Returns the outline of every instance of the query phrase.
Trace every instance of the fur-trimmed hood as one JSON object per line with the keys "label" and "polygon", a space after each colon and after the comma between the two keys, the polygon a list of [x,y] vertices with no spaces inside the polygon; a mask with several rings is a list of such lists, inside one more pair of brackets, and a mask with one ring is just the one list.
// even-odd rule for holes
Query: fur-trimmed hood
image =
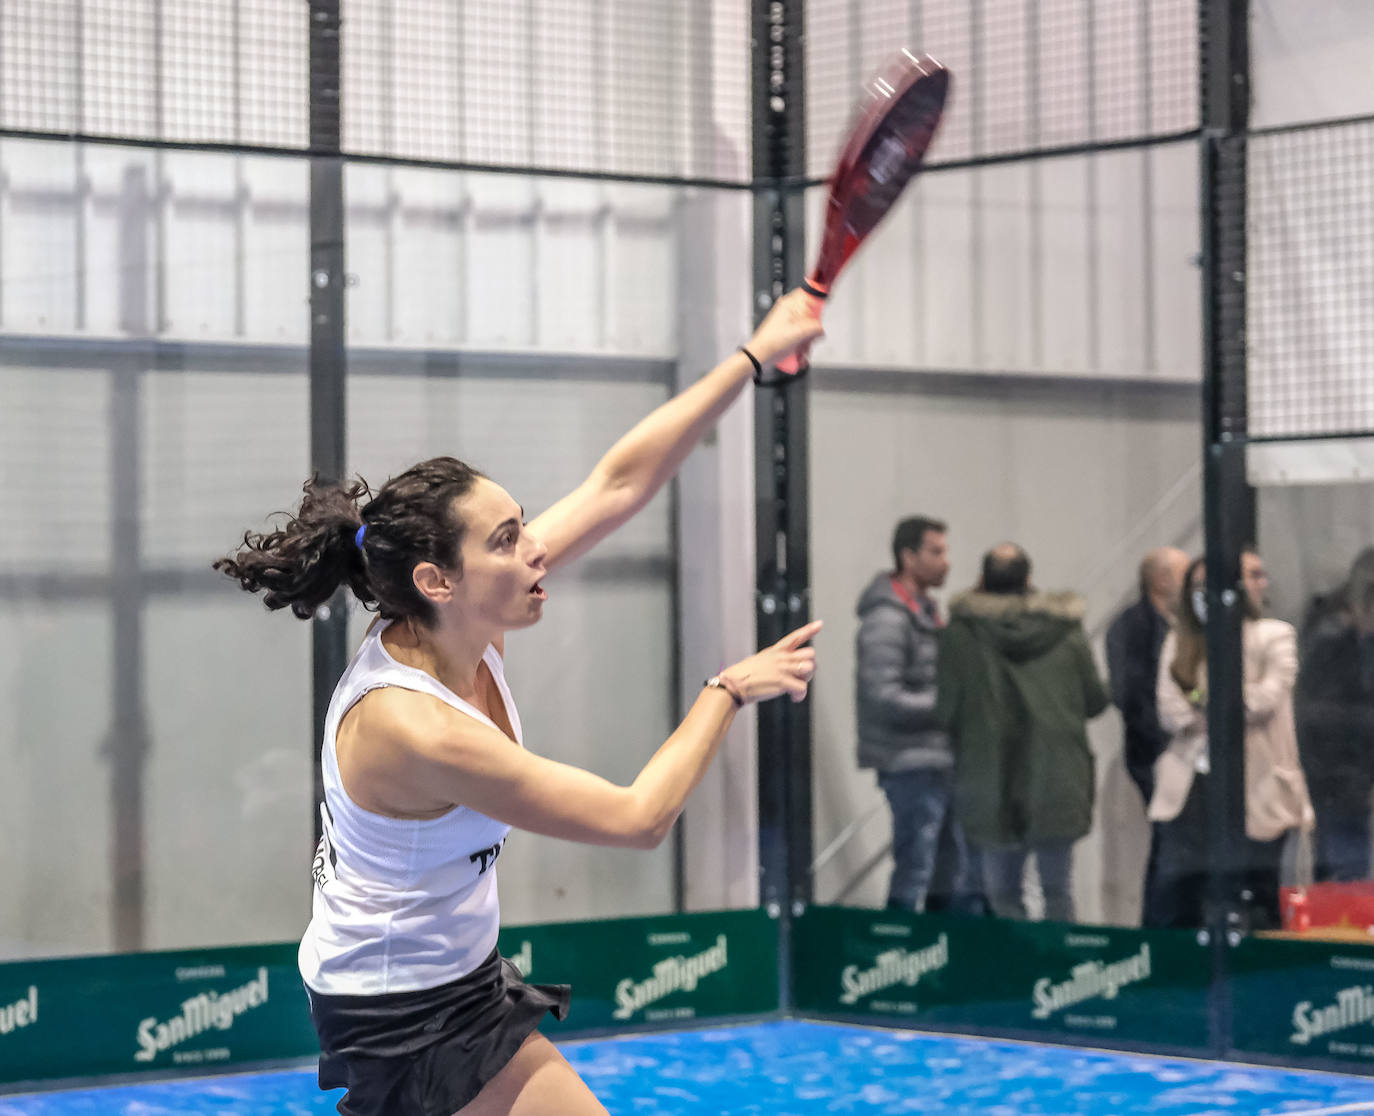
{"label": "fur-trimmed hood", "polygon": [[1049,651],[1071,632],[1080,627],[1086,612],[1086,604],[1082,597],[1072,592],[1032,592],[1024,594],[997,594],[974,590],[959,595],[950,603],[950,622],[966,624],[978,633],[980,641],[992,643],[1002,654],[1015,661],[1025,661],[1039,657]]}

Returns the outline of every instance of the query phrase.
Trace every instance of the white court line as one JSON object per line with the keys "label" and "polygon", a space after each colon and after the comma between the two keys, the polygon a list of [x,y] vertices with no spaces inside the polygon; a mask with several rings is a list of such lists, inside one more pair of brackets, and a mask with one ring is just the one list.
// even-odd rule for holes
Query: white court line
{"label": "white court line", "polygon": [[1374,1111],[1374,1102],[1359,1102],[1323,1108],[1299,1110],[1283,1110],[1274,1112],[1271,1116],[1333,1116],[1337,1114]]}

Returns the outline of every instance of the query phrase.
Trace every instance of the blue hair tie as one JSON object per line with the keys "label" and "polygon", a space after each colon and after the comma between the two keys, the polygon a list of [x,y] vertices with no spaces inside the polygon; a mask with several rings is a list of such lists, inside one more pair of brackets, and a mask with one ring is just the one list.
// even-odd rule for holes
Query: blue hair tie
{"label": "blue hair tie", "polygon": [[363,523],[357,530],[354,537],[355,546],[361,551],[363,547],[364,538],[367,529],[367,525]]}

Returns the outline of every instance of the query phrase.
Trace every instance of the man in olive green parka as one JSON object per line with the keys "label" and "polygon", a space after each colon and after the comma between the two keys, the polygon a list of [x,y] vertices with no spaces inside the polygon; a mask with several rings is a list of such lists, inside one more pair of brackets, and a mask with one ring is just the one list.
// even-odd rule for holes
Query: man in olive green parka
{"label": "man in olive green parka", "polygon": [[1083,630],[1084,601],[1073,593],[1038,593],[1030,588],[1030,560],[1020,547],[1005,543],[985,555],[980,587],[953,600],[938,655],[936,717],[948,729],[956,763],[956,810],[969,841],[982,849],[987,893],[995,914],[1003,917],[1026,918],[1021,881],[1027,859],[1035,854],[1048,919],[1074,921],[1071,881],[1071,846],[1091,829],[1095,786],[1093,757],[1087,742],[1086,722],[1105,710],[1109,701]]}

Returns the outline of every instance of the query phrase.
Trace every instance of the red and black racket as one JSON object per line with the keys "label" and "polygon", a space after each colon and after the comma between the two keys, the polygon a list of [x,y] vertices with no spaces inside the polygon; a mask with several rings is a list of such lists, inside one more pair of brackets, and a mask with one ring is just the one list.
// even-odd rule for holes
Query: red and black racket
{"label": "red and black racket", "polygon": [[[820,249],[814,268],[802,285],[809,296],[813,313],[819,319],[824,301],[841,269],[895,202],[921,163],[939,124],[950,85],[950,73],[930,55],[917,55],[904,49],[865,84],[854,124],[840,153],[831,182]],[[793,374],[803,367],[803,357],[793,354],[777,364],[780,371]]]}

